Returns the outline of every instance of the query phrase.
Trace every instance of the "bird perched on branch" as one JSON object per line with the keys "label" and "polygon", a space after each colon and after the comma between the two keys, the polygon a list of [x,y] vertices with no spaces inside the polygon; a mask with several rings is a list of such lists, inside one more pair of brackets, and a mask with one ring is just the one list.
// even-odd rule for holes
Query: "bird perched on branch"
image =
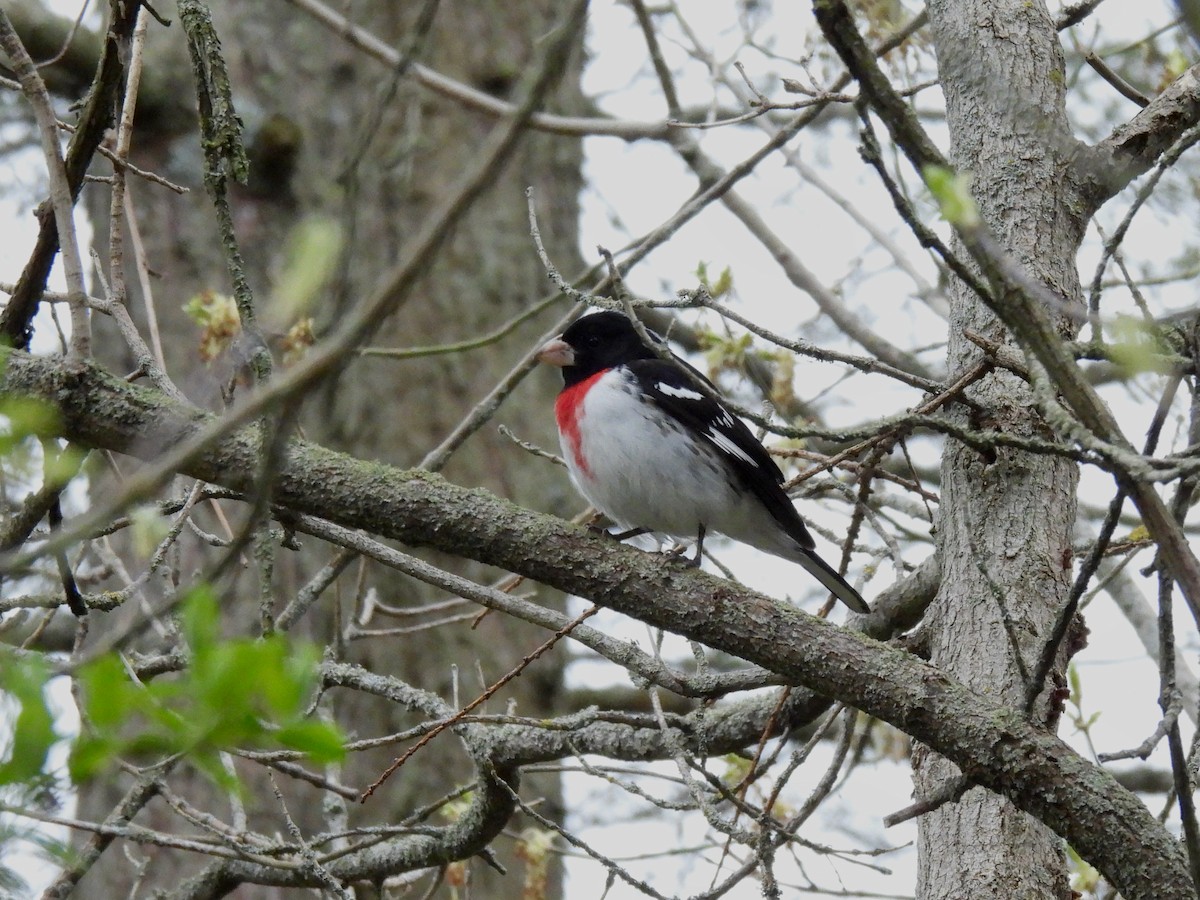
{"label": "bird perched on branch", "polygon": [[698,538],[697,563],[706,531],[714,531],[801,565],[826,589],[857,613],[871,611],[859,593],[814,552],[814,540],[783,488],[783,474],[760,442],[717,398],[716,389],[689,365],[675,358],[664,359],[642,340],[630,319],[620,312],[602,311],[581,318],[541,348],[537,359],[563,369],[564,386],[554,406],[562,450],[573,482],[586,499],[631,534],[652,531],[679,538]]}

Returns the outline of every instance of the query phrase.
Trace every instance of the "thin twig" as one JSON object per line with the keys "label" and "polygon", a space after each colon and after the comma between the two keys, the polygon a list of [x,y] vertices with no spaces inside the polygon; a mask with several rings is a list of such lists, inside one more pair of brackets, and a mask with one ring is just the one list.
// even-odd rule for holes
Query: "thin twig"
{"label": "thin twig", "polygon": [[[1060,647],[1081,600],[1108,547],[1117,524],[1127,493],[1119,483],[1111,501],[1098,537],[1078,572],[1067,601],[1059,612],[1043,647],[1033,676],[1028,684],[1024,704],[1027,713],[1032,713],[1035,700],[1041,693],[1047,677],[1052,669]],[[1156,447],[1176,392],[1182,380],[1182,375],[1176,374],[1168,380],[1147,432],[1143,453],[1149,457]]]}
{"label": "thin twig", "polygon": [[[831,470],[842,461],[873,447],[897,439],[906,429],[902,427],[896,427],[876,434],[828,458],[823,462],[807,469],[790,479],[784,486],[789,489],[823,472]],[[913,413],[919,415],[926,415],[955,399],[972,384],[992,371],[993,365],[990,360],[985,359],[978,362],[937,395],[919,406]]]}
{"label": "thin twig", "polygon": [[1143,108],[1147,107],[1151,101],[1148,97],[1127,82],[1113,70],[1094,51],[1089,51],[1084,55],[1085,62],[1120,94]]}
{"label": "thin twig", "polygon": [[906,807],[883,818],[884,827],[892,827],[936,810],[947,803],[958,801],[973,785],[969,779],[962,775],[958,775],[945,782],[929,797],[920,799]]}
{"label": "thin twig", "polygon": [[33,111],[40,138],[50,184],[50,198],[62,253],[63,268],[70,299],[72,332],[70,342],[70,354],[77,359],[90,356],[91,328],[86,306],[83,270],[78,238],[74,223],[74,195],[67,176],[51,101],[46,87],[6,13],[0,8],[0,46],[8,56],[10,64],[18,76],[25,95]]}
{"label": "thin twig", "polygon": [[[109,210],[109,282],[112,299],[118,304],[127,305],[127,292],[124,268],[124,215],[127,197],[125,172],[122,166],[114,165]],[[133,121],[142,71],[142,61],[149,16],[140,8],[136,15],[125,86],[124,98],[118,122],[114,151],[116,158],[123,161],[128,157],[132,136]]]}
{"label": "thin twig", "polygon": [[[221,418],[215,420],[186,440],[181,441],[128,479],[120,493],[94,505],[57,539],[66,544],[97,529],[129,505],[148,497],[166,480],[215,441],[245,425],[290,396],[304,395],[312,385],[346,364],[348,350],[369,338],[386,316],[406,301],[417,280],[431,265],[456,224],[494,181],[495,174],[516,148],[526,120],[541,103],[554,78],[565,63],[586,3],[576,0],[558,28],[543,42],[541,59],[532,67],[529,83],[514,117],[496,126],[474,158],[473,163],[413,237],[400,261],[382,280],[378,288],[361,303],[326,340],[312,348],[301,362],[231,407]],[[0,558],[0,568],[28,564],[30,553]]]}
{"label": "thin twig", "polygon": [[585,620],[599,612],[600,607],[592,606],[558,630],[548,639],[527,655],[511,670],[490,686],[453,716],[440,722],[419,741],[389,766],[359,797],[359,802],[364,802],[398,769],[402,766],[417,752],[445,730],[457,724],[474,709],[485,702],[499,690],[522,673],[529,665],[554,646],[566,635]]}

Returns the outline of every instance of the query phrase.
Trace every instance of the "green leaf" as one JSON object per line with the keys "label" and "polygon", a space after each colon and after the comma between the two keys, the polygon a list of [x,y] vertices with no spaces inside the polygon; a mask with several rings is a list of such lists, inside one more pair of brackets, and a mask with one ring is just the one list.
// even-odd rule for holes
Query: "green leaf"
{"label": "green leaf", "polygon": [[0,453],[7,453],[30,436],[45,437],[56,437],[60,429],[60,420],[56,410],[44,402],[33,398],[12,396],[4,398],[0,405]]}
{"label": "green leaf", "polygon": [[1164,373],[1170,369],[1163,357],[1163,349],[1154,328],[1142,318],[1126,315],[1117,315],[1109,328],[1112,340],[1108,347],[1109,356],[1127,378],[1145,372],[1157,372]]}
{"label": "green leaf", "polygon": [[182,625],[183,635],[196,662],[204,660],[219,638],[219,612],[217,603],[210,589],[205,585],[193,589],[182,605]]}
{"label": "green leaf", "polygon": [[223,790],[241,793],[241,785],[235,774],[228,770],[222,763],[219,756],[215,751],[201,750],[192,755],[190,759],[192,764]]}
{"label": "green leaf", "polygon": [[123,722],[134,704],[128,697],[132,685],[119,658],[115,655],[104,655],[84,668],[79,676],[84,702],[83,717],[101,729],[115,726]]}
{"label": "green leaf", "polygon": [[335,726],[306,718],[305,711],[316,689],[320,650],[313,645],[292,643],[280,634],[263,639],[220,639],[219,607],[210,590],[200,588],[185,600],[181,612],[181,630],[189,652],[190,666],[182,672],[143,683],[132,682],[117,656],[106,656],[86,666],[79,674],[84,698],[81,710],[90,729],[74,746],[69,770],[76,780],[97,776],[117,756],[129,756],[148,762],[177,753],[186,754],[193,765],[224,788],[236,788],[236,780],[221,764],[219,751],[237,747],[272,748],[283,747],[309,753],[321,762],[341,758],[344,740]]}
{"label": "green leaf", "polygon": [[54,728],[54,717],[45,698],[45,690],[49,677],[48,669],[39,658],[18,658],[13,656],[3,658],[0,662],[3,690],[11,704],[16,707],[16,715],[5,717],[11,723],[12,731],[7,744],[7,758],[0,766],[0,785],[29,781],[42,774],[50,748],[60,739]]}
{"label": "green leaf", "polygon": [[310,719],[297,721],[282,727],[275,733],[275,739],[282,746],[304,753],[318,763],[340,762],[345,756],[344,739],[339,729],[329,723]]}
{"label": "green leaf", "polygon": [[77,738],[72,747],[68,760],[68,773],[74,783],[83,783],[98,775],[109,766],[117,754],[118,748],[116,742],[104,737],[85,734]]}
{"label": "green leaf", "polygon": [[713,298],[717,299],[729,293],[733,286],[733,277],[731,267],[727,266],[718,274],[715,280],[710,279],[707,263],[702,261],[697,266],[695,273],[698,281]]}
{"label": "green leaf", "polygon": [[285,262],[273,296],[282,313],[279,318],[286,321],[300,317],[310,310],[317,295],[325,287],[334,271],[342,250],[343,243],[342,230],[334,219],[313,216],[305,219],[293,228],[287,239],[285,253]]}
{"label": "green leaf", "polygon": [[133,548],[138,555],[145,558],[151,556],[170,530],[170,522],[155,505],[148,504],[135,507],[129,512]]}
{"label": "green leaf", "polygon": [[941,214],[950,224],[964,228],[975,228],[981,223],[978,208],[970,191],[971,179],[969,173],[961,173],[945,167],[929,165],[922,170],[923,177],[934,198],[938,202]]}
{"label": "green leaf", "polygon": [[312,676],[321,659],[320,650],[314,645],[306,644],[292,647],[285,652],[282,668],[283,677],[268,680],[269,701],[279,715],[296,716],[301,714],[312,693],[314,687]]}
{"label": "green leaf", "polygon": [[50,447],[48,442],[44,467],[45,477],[48,482],[61,485],[66,483],[77,474],[82,464],[85,454],[77,448],[72,446],[60,447],[55,446]]}

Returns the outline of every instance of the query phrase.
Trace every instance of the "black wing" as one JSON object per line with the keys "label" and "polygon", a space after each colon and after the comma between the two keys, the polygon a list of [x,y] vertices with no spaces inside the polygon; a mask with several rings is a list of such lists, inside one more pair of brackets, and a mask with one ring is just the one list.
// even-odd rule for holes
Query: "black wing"
{"label": "black wing", "polygon": [[[805,549],[812,549],[815,544],[804,523],[782,487],[784,477],[779,467],[743,422],[720,403],[700,391],[690,374],[717,391],[705,377],[682,361],[676,365],[661,359],[633,361],[627,364],[645,395],[665,412],[691,429],[696,436],[711,446],[730,467],[743,486],[754,493],[783,528]],[[686,373],[679,366],[685,366],[690,371]]]}

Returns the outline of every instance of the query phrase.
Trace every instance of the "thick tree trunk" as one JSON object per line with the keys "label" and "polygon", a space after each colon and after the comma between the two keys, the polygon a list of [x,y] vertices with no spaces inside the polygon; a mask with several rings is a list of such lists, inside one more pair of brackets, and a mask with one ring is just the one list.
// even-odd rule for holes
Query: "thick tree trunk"
{"label": "thick tree trunk", "polygon": [[[1064,63],[1053,24],[1041,0],[933,0],[928,9],[946,97],[954,165],[971,174],[983,220],[1010,254],[1069,305],[1081,298],[1074,258],[1084,224],[1073,218],[1064,171],[1073,146],[1064,117]],[[1070,535],[1075,512],[1076,465],[1062,459],[1006,450],[989,457],[950,440],[941,465],[943,491],[938,535],[942,566],[941,588],[928,616],[931,660],[957,679],[1019,708],[1048,627],[1065,600],[1071,577]],[[1060,898],[1069,896],[1062,842],[1041,824],[992,792],[976,789],[920,819],[918,898]],[[970,424],[1030,435],[1044,433],[1027,385],[1015,376],[1000,371],[969,391],[988,419]],[[952,325],[949,337],[949,371],[962,372],[979,353],[962,335],[966,329],[996,338],[1003,328],[962,282],[951,284]],[[921,746],[913,753],[918,796],[928,797],[957,772],[954,766]],[[1035,716],[1052,727],[1055,713],[1043,696]]]}
{"label": "thick tree trunk", "polygon": [[[318,333],[336,325],[399,256],[406,241],[469,164],[495,120],[430,95],[285,2],[214,1],[211,5],[250,144],[251,183],[234,194],[235,223],[264,330],[279,333],[291,323],[271,301],[290,233],[306,216],[323,216],[339,224],[346,242],[342,265],[312,311]],[[575,268],[581,150],[577,141],[529,134],[500,181],[463,221],[440,260],[401,313],[379,326],[374,345],[406,347],[475,338],[495,329],[544,294],[548,286],[529,237],[524,188],[535,187],[543,235],[564,271]],[[400,362],[372,357],[356,359],[302,410],[305,434],[364,458],[414,466],[493,385],[545,324],[533,323],[504,343],[476,352]],[[198,345],[198,327],[179,312],[188,299],[206,289],[229,294],[229,280],[202,182],[196,129],[155,131],[150,117],[135,125],[134,157],[142,166],[185,181],[193,190],[185,198],[138,182],[131,186],[154,280],[155,300],[170,372],[194,401],[216,407],[230,364],[207,367],[179,352]],[[415,41],[417,59],[477,89],[508,99],[536,53],[537,44],[561,13],[559,3],[442,2],[425,41]],[[546,637],[543,632],[493,613],[473,630],[468,622],[402,636],[345,643],[346,659],[448,697],[457,665],[463,704],[481,689],[474,671],[494,682]],[[491,426],[462,448],[445,471],[449,478],[491,489],[535,508],[562,508],[565,479],[549,478]],[[472,771],[452,735],[443,736],[353,815],[357,822],[391,822],[454,789]],[[551,715],[559,690],[561,656],[548,653],[486,711],[501,711],[511,699],[522,714]],[[341,692],[330,696],[343,728],[361,738],[406,729],[417,721],[386,703]],[[354,21],[402,52],[411,48],[421,4],[354,3]],[[548,378],[504,409],[503,421],[529,439],[551,446],[553,385]],[[273,588],[277,611],[330,556],[318,542],[305,540],[300,554],[277,548]],[[301,636],[325,645],[351,622],[356,579],[347,576],[339,586],[346,609],[335,618],[331,591],[296,629]],[[435,597],[426,587],[371,566],[357,583],[391,606],[416,606]],[[475,891],[489,897],[521,896],[523,863],[508,857],[506,879],[481,863],[470,863]],[[91,896],[124,896],[132,870],[115,853],[84,880]],[[189,72],[179,30],[151,27],[151,56],[179,77]],[[368,785],[400,751],[391,745],[348,759],[345,781]],[[252,575],[243,591],[229,591],[228,616],[252,634],[258,614]],[[91,786],[81,802],[82,817],[102,820],[125,786],[116,783]],[[555,778],[528,779],[526,789],[554,819],[560,812]],[[556,111],[575,111],[582,51],[557,92]],[[150,864],[140,890],[173,885],[185,875],[162,860]],[[262,807],[248,810],[252,823],[269,831],[280,830],[278,806],[264,788]],[[290,810],[305,827],[319,828],[321,810],[310,793],[294,798]],[[173,814],[151,802],[142,819],[170,830]],[[107,212],[108,192],[97,192],[92,212]],[[202,783],[194,785],[198,805],[213,808]],[[135,292],[129,306],[139,314],[143,303]],[[180,97],[194,97],[192,85],[183,82]],[[497,848],[504,858],[513,842],[501,841]],[[100,326],[110,348],[119,342]]]}

